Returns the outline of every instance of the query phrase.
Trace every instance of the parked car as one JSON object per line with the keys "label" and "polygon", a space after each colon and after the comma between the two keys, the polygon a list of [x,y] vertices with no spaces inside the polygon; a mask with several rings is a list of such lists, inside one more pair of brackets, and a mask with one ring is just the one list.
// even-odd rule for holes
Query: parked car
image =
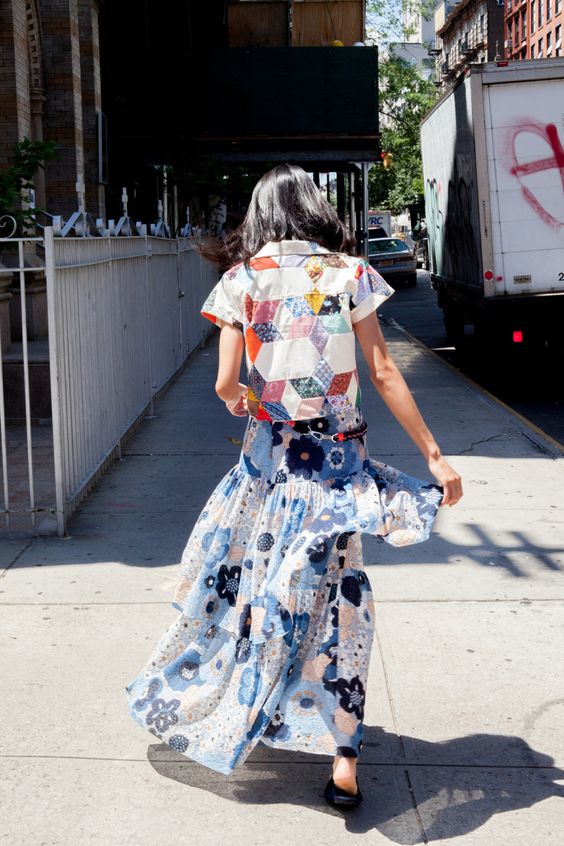
{"label": "parked car", "polygon": [[369,226],[368,232],[369,236],[369,239],[374,239],[385,238],[389,237],[388,233],[383,227],[379,226],[374,226],[376,227]]}
{"label": "parked car", "polygon": [[429,269],[428,244],[428,240],[427,237],[421,237],[416,243],[415,254],[417,266],[427,270]]}
{"label": "parked car", "polygon": [[379,238],[368,240],[369,247],[368,258],[371,265],[377,271],[390,283],[403,282],[410,287],[414,287],[417,281],[416,274],[417,266],[414,253],[401,238]]}

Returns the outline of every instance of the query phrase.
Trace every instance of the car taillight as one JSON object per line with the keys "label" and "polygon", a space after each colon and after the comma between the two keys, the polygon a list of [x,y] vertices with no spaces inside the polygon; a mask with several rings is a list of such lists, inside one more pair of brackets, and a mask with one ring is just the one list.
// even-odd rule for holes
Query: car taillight
{"label": "car taillight", "polygon": [[523,334],[522,330],[514,330],[512,335],[512,339],[514,343],[522,343],[523,341]]}

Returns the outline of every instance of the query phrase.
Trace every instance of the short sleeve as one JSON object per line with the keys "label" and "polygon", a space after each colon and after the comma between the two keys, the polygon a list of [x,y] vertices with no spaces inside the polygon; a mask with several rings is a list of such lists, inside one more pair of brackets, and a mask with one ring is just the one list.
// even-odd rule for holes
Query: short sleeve
{"label": "short sleeve", "polygon": [[356,270],[354,291],[351,298],[351,319],[353,324],[359,321],[374,311],[394,293],[394,289],[384,281],[381,275],[374,270],[366,259],[360,259]]}
{"label": "short sleeve", "polygon": [[224,274],[208,296],[201,309],[201,315],[221,327],[229,323],[242,330],[243,324],[242,299],[233,273],[229,271]]}

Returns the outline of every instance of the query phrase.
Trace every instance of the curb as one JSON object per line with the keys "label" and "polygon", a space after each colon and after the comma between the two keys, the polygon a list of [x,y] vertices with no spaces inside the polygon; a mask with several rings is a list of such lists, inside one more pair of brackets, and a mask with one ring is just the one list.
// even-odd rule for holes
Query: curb
{"label": "curb", "polygon": [[554,459],[564,458],[564,444],[553,437],[527,418],[522,415],[443,358],[427,346],[393,318],[383,317],[381,322],[399,331],[407,337],[411,343],[433,357],[457,376],[471,392],[478,396],[480,400],[500,413],[510,416],[519,422],[519,429],[523,435],[531,440],[535,445]]}

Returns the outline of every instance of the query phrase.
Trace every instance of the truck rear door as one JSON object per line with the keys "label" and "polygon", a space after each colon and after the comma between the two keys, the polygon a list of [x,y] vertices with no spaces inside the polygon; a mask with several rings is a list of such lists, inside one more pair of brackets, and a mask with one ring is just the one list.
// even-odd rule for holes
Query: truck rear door
{"label": "truck rear door", "polygon": [[504,82],[484,85],[484,111],[490,192],[491,225],[494,256],[495,293],[526,294],[564,290],[564,79],[536,79],[529,81]]}

